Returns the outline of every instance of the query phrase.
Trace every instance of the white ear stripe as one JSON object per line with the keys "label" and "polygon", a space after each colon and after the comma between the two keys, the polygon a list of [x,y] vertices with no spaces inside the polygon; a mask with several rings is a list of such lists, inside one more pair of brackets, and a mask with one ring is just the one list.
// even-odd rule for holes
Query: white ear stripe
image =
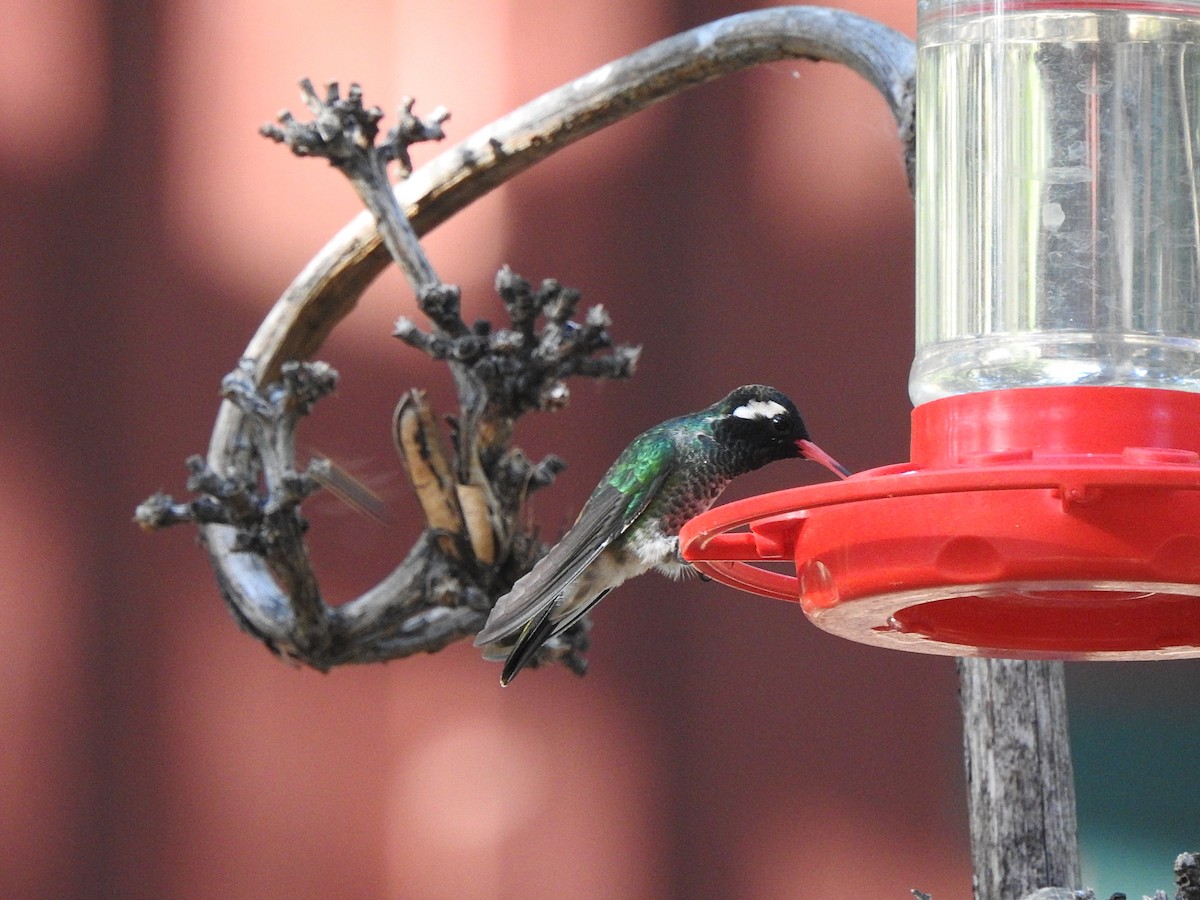
{"label": "white ear stripe", "polygon": [[778,415],[787,413],[786,408],[774,401],[752,400],[746,404],[738,407],[732,412],[733,416],[745,419],[752,419],[759,418],[768,419]]}

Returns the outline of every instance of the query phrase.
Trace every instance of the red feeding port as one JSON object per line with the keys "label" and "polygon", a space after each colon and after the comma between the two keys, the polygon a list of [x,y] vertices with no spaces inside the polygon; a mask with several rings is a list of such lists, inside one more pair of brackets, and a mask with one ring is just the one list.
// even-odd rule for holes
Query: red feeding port
{"label": "red feeding port", "polygon": [[[688,522],[680,535],[682,555],[707,576],[743,590],[800,603],[810,620],[831,633],[874,645],[946,655],[1084,659],[1156,659],[1200,656],[1200,395],[1184,391],[1121,387],[1037,387],[963,394],[919,405],[913,412],[912,461],[858,473],[845,481],[780,491],[720,506]],[[794,574],[762,568],[765,561],[792,561]]]}

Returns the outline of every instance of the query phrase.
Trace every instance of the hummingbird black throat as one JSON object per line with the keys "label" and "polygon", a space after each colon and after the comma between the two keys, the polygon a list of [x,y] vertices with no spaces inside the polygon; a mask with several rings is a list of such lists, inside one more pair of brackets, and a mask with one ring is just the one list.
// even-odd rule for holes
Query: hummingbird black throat
{"label": "hummingbird black throat", "polygon": [[585,504],[576,522],[553,548],[496,603],[475,641],[490,659],[507,656],[500,683],[506,686],[548,640],[570,627],[617,585],[652,568],[676,578],[692,568],[679,555],[678,533],[685,522],[709,508],[732,479],[780,459],[803,458],[814,460],[844,478],[850,473],[812,443],[796,406],[781,391],[760,384],[739,387],[708,408],[660,423],[639,435],[618,457]]}

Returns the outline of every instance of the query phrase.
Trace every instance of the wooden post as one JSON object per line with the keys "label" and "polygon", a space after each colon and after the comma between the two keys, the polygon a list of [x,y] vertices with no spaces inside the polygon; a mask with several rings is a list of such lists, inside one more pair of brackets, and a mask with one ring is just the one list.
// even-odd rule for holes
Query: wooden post
{"label": "wooden post", "polygon": [[1080,875],[1074,786],[1067,720],[1064,668],[1061,662],[965,658],[958,661],[960,698],[964,719],[964,745],[976,900],[1014,900],[1042,887],[1080,888]]}

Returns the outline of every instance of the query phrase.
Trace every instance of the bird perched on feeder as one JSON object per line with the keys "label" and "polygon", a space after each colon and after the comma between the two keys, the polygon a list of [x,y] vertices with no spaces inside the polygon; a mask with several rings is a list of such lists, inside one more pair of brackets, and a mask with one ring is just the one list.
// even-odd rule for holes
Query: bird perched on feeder
{"label": "bird perched on feeder", "polygon": [[613,464],[585,504],[576,522],[553,548],[496,603],[474,645],[488,647],[484,655],[498,658],[508,652],[500,683],[506,686],[548,640],[571,626],[618,584],[654,568],[674,578],[691,569],[679,556],[678,533],[686,521],[709,508],[731,479],[778,460],[801,457],[814,460],[844,478],[849,472],[812,443],[797,408],[783,393],[765,385],[741,386],[707,409],[660,423],[636,437]]}

